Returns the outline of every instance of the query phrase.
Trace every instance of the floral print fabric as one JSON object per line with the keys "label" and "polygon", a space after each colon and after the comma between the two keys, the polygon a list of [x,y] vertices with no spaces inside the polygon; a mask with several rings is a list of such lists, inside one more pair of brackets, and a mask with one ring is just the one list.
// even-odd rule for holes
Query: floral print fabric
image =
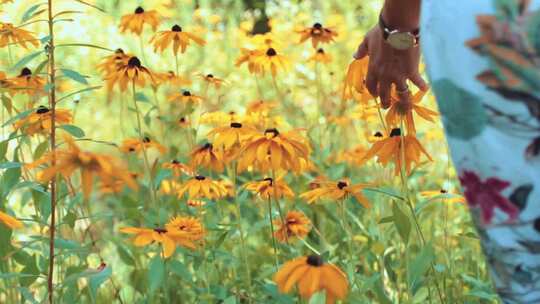
{"label": "floral print fabric", "polygon": [[540,0],[423,0],[422,15],[422,46],[429,76],[438,101],[454,163],[458,171],[463,190],[479,232],[495,286],[504,303],[540,303]]}

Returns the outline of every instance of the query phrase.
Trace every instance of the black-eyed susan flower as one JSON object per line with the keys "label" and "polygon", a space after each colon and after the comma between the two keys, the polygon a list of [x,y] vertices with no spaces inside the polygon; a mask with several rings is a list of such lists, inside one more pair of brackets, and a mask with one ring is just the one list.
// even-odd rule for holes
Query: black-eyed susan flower
{"label": "black-eyed susan flower", "polygon": [[264,52],[260,50],[252,50],[244,48],[241,48],[241,54],[237,59],[235,63],[235,66],[239,67],[245,63],[247,64],[249,72],[252,74],[259,74],[262,72],[262,68],[260,63],[258,61],[258,57],[264,56]]}
{"label": "black-eyed susan flower", "polygon": [[178,195],[178,190],[182,187],[181,183],[175,180],[170,179],[166,179],[161,182],[160,188],[160,192],[161,192],[167,195],[171,195],[176,196]]}
{"label": "black-eyed susan flower", "polygon": [[[27,116],[16,121],[13,125],[15,130],[19,130],[25,134],[29,135],[42,134],[46,134],[50,133],[52,126],[52,112],[47,107],[41,106],[35,111],[31,113]],[[70,110],[64,109],[56,109],[55,114],[55,123],[57,127],[64,124],[68,124],[72,122],[72,115]]]}
{"label": "black-eyed susan flower", "polygon": [[16,44],[26,49],[27,49],[29,44],[35,47],[39,47],[39,40],[30,32],[20,28],[14,26],[10,23],[4,23],[0,22],[0,48],[3,48],[11,44]]}
{"label": "black-eyed susan flower", "polygon": [[362,145],[357,145],[351,149],[340,152],[336,159],[336,162],[345,162],[351,165],[359,167],[363,165],[364,165],[365,162],[364,157],[367,151],[367,149]]}
{"label": "black-eyed susan flower", "polygon": [[177,125],[181,128],[186,128],[191,126],[191,124],[190,120],[186,117],[180,117],[177,121]]}
{"label": "black-eyed susan flower", "polygon": [[241,123],[237,122],[231,122],[228,126],[220,127],[215,128],[210,131],[207,136],[213,140],[213,145],[217,147],[222,147],[227,150],[232,148],[235,146],[240,146],[248,139],[252,136],[256,134],[257,130],[251,127]]}
{"label": "black-eyed susan flower", "polygon": [[[153,229],[149,228],[127,227],[120,228],[120,232],[128,234],[133,234],[134,236],[132,240],[133,244],[138,247],[143,247],[149,245],[153,243],[157,243],[162,245],[162,256],[165,258],[171,257],[175,250],[177,242],[172,238],[179,238],[185,235],[185,233],[180,231],[173,230],[169,231],[168,229],[160,228],[155,228]],[[186,239],[186,245],[189,241],[189,239]],[[195,248],[194,244],[192,248]]]}
{"label": "black-eyed susan flower", "polygon": [[193,42],[201,46],[205,45],[206,41],[199,37],[191,33],[183,31],[183,29],[178,25],[174,25],[171,30],[165,31],[161,31],[155,34],[150,41],[154,47],[154,52],[162,53],[165,49],[172,45],[172,50],[174,54],[180,53],[184,53],[191,42]]}
{"label": "black-eyed susan flower", "polygon": [[222,150],[214,148],[214,145],[210,143],[207,143],[203,145],[194,149],[190,154],[190,164],[193,168],[202,167],[210,169],[216,172],[223,172],[225,165],[224,155]]}
{"label": "black-eyed susan flower", "polygon": [[105,79],[107,78],[120,69],[128,64],[129,60],[134,55],[127,54],[120,48],[115,50],[114,54],[104,57],[101,61],[97,66],[97,69],[102,75]]}
{"label": "black-eyed susan flower", "polygon": [[155,148],[157,150],[162,154],[166,153],[167,149],[166,147],[148,137],[145,137],[141,139],[136,138],[132,138],[124,140],[119,150],[125,153],[137,153],[142,152],[143,148],[147,150]]}
{"label": "black-eyed susan flower", "polygon": [[311,27],[310,27],[297,31],[301,36],[300,39],[300,44],[310,39],[312,44],[313,48],[317,48],[319,43],[323,44],[333,42],[338,35],[339,34],[330,28],[326,28],[320,23],[316,23]]}
{"label": "black-eyed susan flower", "polygon": [[172,87],[181,87],[189,85],[193,84],[191,83],[193,82],[189,79],[176,74],[174,71],[167,71],[169,72],[161,73],[155,73],[153,74],[156,80],[156,83],[160,85],[166,84],[171,86]]}
{"label": "black-eyed susan flower", "polygon": [[252,135],[241,150],[238,165],[238,171],[243,171],[250,167],[258,169],[262,171],[276,170],[292,170],[299,173],[309,161],[310,148],[307,139],[302,136],[295,130],[283,133],[274,128],[264,130],[264,134]]}
{"label": "black-eyed susan flower", "polygon": [[[110,176],[112,177],[106,177],[101,179],[101,185],[100,183],[99,189],[100,193],[105,194],[109,194],[120,193],[127,185],[125,181],[126,180],[115,178],[117,177]],[[134,180],[136,180],[139,176],[139,174],[135,173],[129,173]]]}
{"label": "black-eyed susan flower", "polygon": [[23,223],[15,218],[11,216],[6,213],[0,211],[0,223],[2,223],[11,229],[18,229],[23,227]]}
{"label": "black-eyed susan flower", "polygon": [[333,304],[337,300],[344,300],[347,295],[349,286],[347,276],[336,266],[332,264],[323,262],[322,256],[314,255],[305,256],[286,262],[282,267],[275,275],[273,279],[278,286],[280,292],[287,293],[291,291],[294,286],[297,286],[300,296],[305,299],[309,299],[314,294],[320,291],[326,291],[326,304]]}
{"label": "black-eyed susan flower", "polygon": [[181,161],[179,161],[175,159],[170,162],[163,164],[163,168],[171,169],[175,177],[179,177],[183,174],[189,175],[193,175],[194,173],[193,169],[189,166],[180,162]]}
{"label": "black-eyed susan flower", "polygon": [[332,56],[324,51],[324,49],[320,48],[308,59],[308,62],[316,62],[324,64],[328,64],[331,63],[332,59]]}
{"label": "black-eyed susan flower", "polygon": [[120,89],[122,92],[126,91],[129,85],[134,84],[139,87],[144,87],[145,85],[154,83],[155,81],[152,71],[142,65],[140,60],[134,56],[128,60],[126,64],[121,66],[115,71],[106,78],[107,87],[108,91],[112,91],[112,90],[116,84],[119,84]]}
{"label": "black-eyed susan flower", "polygon": [[28,67],[23,68],[18,76],[5,80],[8,82],[10,90],[9,91],[9,95],[13,96],[20,93],[30,95],[40,95],[44,94],[44,89],[46,81],[44,78],[38,75],[34,75]]}
{"label": "black-eyed susan flower", "polygon": [[349,64],[343,86],[342,97],[345,100],[351,99],[353,98],[359,102],[363,104],[367,104],[373,98],[367,89],[365,84],[368,68],[370,58],[366,57],[361,59],[356,59]]}
{"label": "black-eyed susan flower", "polygon": [[89,198],[93,187],[94,176],[100,177],[100,179],[108,181],[116,179],[123,180],[131,189],[137,189],[138,186],[132,176],[123,166],[119,165],[117,160],[108,155],[99,154],[83,151],[77,146],[71,137],[65,135],[64,139],[69,148],[65,149],[57,149],[54,153],[50,152],[29,166],[29,168],[34,168],[47,163],[51,163],[54,158],[54,164],[40,172],[39,180],[43,182],[48,182],[58,174],[68,180],[78,168],[79,168],[83,194],[85,198]]}
{"label": "black-eyed susan flower", "polygon": [[178,197],[182,197],[187,193],[189,199],[197,199],[201,198],[212,199],[218,199],[227,195],[227,191],[222,184],[207,177],[198,175],[183,184],[178,191]]}
{"label": "black-eyed susan flower", "polygon": [[246,108],[246,112],[249,114],[259,114],[265,116],[269,115],[270,112],[277,107],[277,103],[276,102],[261,100],[256,100],[254,101],[249,103]]}
{"label": "black-eyed susan flower", "polygon": [[120,30],[123,34],[126,31],[130,32],[134,34],[139,35],[142,33],[143,27],[146,24],[150,25],[155,32],[160,22],[160,17],[157,11],[154,10],[146,11],[140,6],[135,9],[134,13],[125,15],[121,17],[120,26]]}
{"label": "black-eyed susan flower", "polygon": [[395,95],[391,99],[391,105],[387,112],[385,119],[388,126],[393,127],[399,126],[402,119],[409,134],[416,134],[416,129],[413,116],[413,112],[424,119],[431,122],[435,122],[435,118],[438,114],[434,111],[419,105],[419,104],[427,92],[420,90],[415,94],[405,98]]}
{"label": "black-eyed susan flower", "polygon": [[173,94],[169,96],[168,101],[173,102],[179,102],[184,104],[191,105],[199,104],[203,101],[203,97],[193,94],[188,90],[184,90],[184,91],[173,93]]}
{"label": "black-eyed susan flower", "polygon": [[285,217],[284,222],[279,219],[274,221],[275,226],[277,227],[274,235],[278,241],[283,242],[288,242],[292,238],[303,238],[307,236],[311,229],[311,222],[307,216],[303,212],[299,211],[289,211]]}
{"label": "black-eyed susan flower", "polygon": [[[403,165],[402,160],[404,156],[406,174],[409,174],[413,164],[419,164],[422,153],[431,161],[432,160],[430,156],[414,135],[410,135],[402,136],[400,128],[393,128],[389,136],[384,139],[374,143],[370,149],[366,153],[364,159],[368,160],[376,156],[379,163],[385,166],[392,162],[395,164],[395,174],[398,175]],[[402,148],[403,145],[404,151]]]}
{"label": "black-eyed susan flower", "polygon": [[272,178],[266,178],[261,180],[249,182],[244,185],[244,188],[264,200],[268,200],[272,198],[278,199],[287,198],[294,198],[295,195],[293,191],[288,185],[282,178],[278,178],[274,181]]}
{"label": "black-eyed susan flower", "polygon": [[465,198],[461,195],[457,193],[452,193],[445,189],[440,189],[438,190],[421,191],[419,196],[432,200],[437,200],[446,202],[451,203],[464,203],[466,202]]}
{"label": "black-eyed susan flower", "polygon": [[351,196],[355,197],[358,202],[362,204],[365,208],[369,208],[370,204],[367,198],[363,195],[362,190],[368,186],[367,184],[353,184],[347,179],[343,179],[336,182],[334,181],[320,181],[318,184],[319,186],[311,190],[300,195],[300,198],[306,199],[308,204],[312,204],[319,199],[323,199],[337,201],[341,201],[346,199]]}
{"label": "black-eyed susan flower", "polygon": [[184,232],[181,234],[173,235],[172,238],[178,245],[194,249],[194,243],[203,241],[206,234],[206,232],[200,220],[194,217],[182,216],[177,216],[170,219],[168,223],[165,226],[166,229],[170,231],[177,231]]}
{"label": "black-eyed susan flower", "polygon": [[214,88],[219,88],[223,85],[225,81],[222,79],[217,77],[212,74],[205,74],[207,75],[201,74],[200,76],[204,82],[205,82],[209,85],[216,87]]}
{"label": "black-eyed susan flower", "polygon": [[278,71],[280,70],[284,71],[288,69],[289,65],[289,60],[285,56],[280,54],[273,48],[268,48],[262,55],[254,58],[256,62],[261,68],[262,73],[270,72],[273,77],[277,76]]}

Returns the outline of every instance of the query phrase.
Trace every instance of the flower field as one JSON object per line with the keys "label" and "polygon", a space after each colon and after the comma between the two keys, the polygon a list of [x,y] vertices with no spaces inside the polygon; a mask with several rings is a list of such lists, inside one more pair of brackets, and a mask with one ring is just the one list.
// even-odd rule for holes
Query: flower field
{"label": "flower field", "polygon": [[0,147],[0,303],[494,303],[498,302],[487,273],[479,241],[453,169],[433,94],[413,90],[409,104],[394,96],[391,105],[383,106],[367,92],[364,83],[369,58],[353,60],[352,55],[367,29],[376,23],[380,1],[335,1],[47,0],[0,0],[0,93],[2,101]]}

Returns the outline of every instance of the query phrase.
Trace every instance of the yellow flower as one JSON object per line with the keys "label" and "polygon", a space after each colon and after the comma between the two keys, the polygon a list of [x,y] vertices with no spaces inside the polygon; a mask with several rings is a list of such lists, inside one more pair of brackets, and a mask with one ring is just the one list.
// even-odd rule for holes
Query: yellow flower
{"label": "yellow flower", "polygon": [[188,199],[186,203],[189,207],[193,207],[197,208],[204,207],[206,204],[206,202],[202,200],[200,200]]}
{"label": "yellow flower", "polygon": [[442,189],[438,190],[424,191],[420,192],[420,196],[431,200],[439,200],[444,202],[453,203],[465,203],[466,201],[464,197],[462,195],[454,193],[451,193],[444,189]]}
{"label": "yellow flower", "polygon": [[120,30],[123,34],[126,31],[130,32],[139,36],[142,32],[144,24],[149,24],[154,32],[156,30],[160,22],[160,17],[157,11],[154,10],[146,11],[140,6],[135,9],[134,14],[128,14],[121,17],[120,26]]}
{"label": "yellow flower", "polygon": [[190,154],[191,159],[190,163],[193,168],[202,167],[210,169],[217,172],[221,172],[224,170],[225,162],[224,158],[223,151],[214,148],[214,146],[210,143],[206,143],[205,145],[195,148]]}
{"label": "yellow flower", "polygon": [[369,63],[369,59],[370,58],[366,57],[362,59],[356,59],[349,65],[343,86],[342,97],[345,101],[352,98],[363,104],[367,104],[373,98],[366,88],[365,84],[365,80],[367,73]]}
{"label": "yellow flower", "polygon": [[[409,174],[413,164],[419,164],[422,153],[431,161],[432,159],[416,138],[414,135],[409,135],[403,136],[399,128],[393,128],[388,138],[375,142],[365,155],[363,159],[368,160],[376,156],[377,156],[377,162],[385,166],[390,162],[394,162],[395,166],[395,174],[398,175],[402,167],[402,159],[404,155],[406,173]],[[405,148],[403,152],[402,146]],[[402,138],[403,137],[403,144],[402,142]]]}
{"label": "yellow flower", "polygon": [[277,107],[277,103],[275,102],[268,101],[262,100],[256,100],[248,104],[246,110],[248,114],[259,114],[264,116],[268,116],[271,110],[272,110]]}
{"label": "yellow flower", "polygon": [[44,89],[46,81],[45,79],[38,75],[33,75],[32,71],[29,68],[25,67],[17,77],[6,80],[9,86],[9,95],[13,96],[19,93],[30,95],[40,95],[44,94]]}
{"label": "yellow flower", "polygon": [[102,59],[100,64],[98,64],[97,69],[102,75],[105,79],[109,77],[124,66],[128,65],[129,59],[134,55],[124,53],[123,49],[119,48],[111,55],[107,56]]}
{"label": "yellow flower", "polygon": [[181,186],[181,183],[174,180],[163,180],[161,183],[160,188],[160,192],[161,192],[167,195],[173,195],[177,196],[179,190]]}
{"label": "yellow flower", "polygon": [[39,47],[38,39],[30,32],[20,28],[14,26],[10,23],[4,23],[0,22],[0,48],[3,48],[11,44],[17,44],[21,46],[27,50],[29,44],[35,47]]}
{"label": "yellow flower", "polygon": [[295,195],[292,189],[281,178],[277,178],[275,182],[272,178],[267,178],[260,180],[246,183],[243,187],[247,190],[257,195],[264,200],[269,200],[277,195],[276,199],[286,198],[294,198]]}
{"label": "yellow flower", "polygon": [[240,172],[245,170],[249,167],[253,167],[262,171],[277,170],[291,170],[298,172],[304,169],[309,160],[310,148],[307,140],[295,131],[291,131],[284,133],[280,133],[276,128],[268,129],[262,134],[258,134],[251,137],[241,150],[238,165],[238,169]]}
{"label": "yellow flower", "polygon": [[305,299],[309,299],[314,294],[320,291],[326,291],[326,303],[331,304],[335,303],[336,299],[343,300],[346,298],[349,286],[347,277],[339,268],[332,264],[324,263],[322,257],[315,255],[304,256],[285,263],[282,267],[275,275],[273,279],[278,286],[280,292],[285,293],[289,293],[296,284],[300,296]]}
{"label": "yellow flower", "polygon": [[416,134],[416,129],[413,117],[413,112],[414,112],[426,120],[431,122],[435,122],[434,116],[437,116],[437,112],[431,110],[425,107],[418,105],[427,92],[419,90],[415,95],[404,98],[398,96],[392,97],[392,102],[385,119],[388,126],[393,127],[398,127],[403,119],[406,128],[409,134]]}
{"label": "yellow flower", "polygon": [[201,103],[203,101],[203,97],[195,95],[193,95],[190,91],[186,90],[181,92],[177,92],[168,97],[168,101],[173,102],[179,102],[192,105]]}
{"label": "yellow flower", "polygon": [[185,52],[191,41],[192,41],[201,46],[206,44],[205,40],[195,35],[188,32],[183,31],[179,25],[174,25],[170,31],[161,31],[155,34],[150,41],[154,46],[154,52],[158,52],[161,53],[172,44],[172,49],[174,54],[183,53]]}
{"label": "yellow flower", "polygon": [[[120,232],[128,234],[134,234],[132,241],[135,246],[141,247],[146,246],[154,242],[162,245],[162,256],[165,258],[171,257],[176,248],[176,243],[175,239],[179,239],[186,235],[186,233],[182,231],[174,230],[170,230],[162,228],[157,228],[151,229],[147,228],[127,227],[120,228]],[[189,244],[189,239],[186,238],[185,244]],[[194,244],[193,246],[188,248],[195,248]]]}
{"label": "yellow flower", "polygon": [[258,74],[262,73],[262,69],[261,65],[258,61],[257,58],[258,58],[264,55],[264,52],[260,50],[252,50],[244,48],[241,48],[241,54],[236,61],[234,65],[238,67],[245,63],[247,63],[248,69],[251,74]]}
{"label": "yellow flower", "polygon": [[200,75],[200,76],[208,85],[212,85],[216,88],[220,88],[224,83],[224,80],[220,78],[215,77],[213,74],[209,74],[205,75]]}
{"label": "yellow flower", "polygon": [[211,139],[213,139],[213,145],[217,147],[222,147],[227,150],[237,146],[241,145],[252,136],[256,135],[256,130],[250,127],[238,122],[232,122],[229,126],[223,127],[219,127],[215,128],[209,132],[207,136]]}
{"label": "yellow flower", "polygon": [[127,62],[127,64],[122,65],[115,71],[106,78],[107,88],[108,91],[112,91],[115,85],[118,83],[122,92],[127,91],[128,85],[134,84],[139,87],[144,87],[148,83],[156,83],[152,72],[141,64],[140,60],[136,57],[131,57]]}
{"label": "yellow flower", "polygon": [[[15,130],[20,130],[24,133],[28,135],[43,134],[49,134],[51,130],[52,124],[52,112],[47,107],[41,106],[35,111],[31,113],[27,116],[16,121],[13,126]],[[56,127],[65,124],[71,123],[72,119],[72,115],[70,110],[64,109],[55,109],[55,121]]]}
{"label": "yellow flower", "polygon": [[342,151],[338,156],[336,160],[336,162],[346,162],[350,164],[358,167],[362,166],[365,162],[364,157],[367,151],[367,149],[362,145],[357,145],[357,146],[349,150]]}
{"label": "yellow flower", "polygon": [[167,149],[166,147],[152,140],[148,137],[145,137],[141,140],[136,138],[132,138],[124,140],[119,150],[125,153],[133,153],[131,152],[137,153],[142,152],[143,148],[147,150],[154,148],[158,150],[162,154],[166,153]]}
{"label": "yellow flower", "polygon": [[300,211],[289,211],[285,217],[285,221],[277,220],[273,222],[277,228],[274,234],[277,240],[281,242],[288,242],[291,238],[295,237],[299,238],[303,238],[307,236],[311,229],[311,222],[305,214]]}
{"label": "yellow flower", "polygon": [[284,71],[287,70],[289,66],[289,62],[287,58],[282,55],[277,53],[277,51],[273,48],[268,48],[265,53],[260,56],[255,57],[255,61],[261,68],[263,74],[269,71],[274,78],[277,74],[279,69]]}
{"label": "yellow flower", "polygon": [[319,48],[315,53],[315,54],[311,56],[308,60],[308,62],[318,62],[323,64],[327,64],[331,63],[332,59],[332,56],[324,51],[322,48]]}
{"label": "yellow flower", "polygon": [[23,227],[23,223],[15,218],[7,214],[0,211],[0,222],[1,222],[11,229],[18,229]]}
{"label": "yellow flower", "polygon": [[312,44],[313,48],[317,48],[319,43],[329,43],[334,41],[334,39],[339,34],[332,29],[323,27],[321,23],[316,23],[311,27],[296,31],[301,35],[300,39],[300,43],[302,43],[309,39],[311,39]]}
{"label": "yellow flower", "polygon": [[189,198],[192,199],[204,198],[211,199],[218,199],[227,195],[227,191],[224,186],[220,183],[204,176],[198,175],[188,181],[182,185],[178,191],[178,197],[182,197],[187,193]]}
{"label": "yellow flower", "polygon": [[190,166],[183,164],[177,160],[175,159],[168,163],[163,164],[163,167],[172,170],[175,177],[180,177],[183,173],[187,175],[192,175],[195,173],[194,172]]}
{"label": "yellow flower", "polygon": [[365,184],[351,184],[349,180],[344,179],[337,182],[331,181],[323,181],[318,183],[318,187],[300,195],[300,198],[306,199],[308,204],[313,204],[316,200],[321,199],[325,199],[329,200],[340,201],[344,200],[350,196],[354,196],[358,202],[362,204],[366,208],[370,208],[370,204],[368,200],[362,193],[363,189],[369,185]]}
{"label": "yellow flower", "polygon": [[166,229],[170,231],[179,231],[184,233],[171,237],[178,245],[194,249],[194,242],[199,242],[203,240],[206,234],[206,232],[200,220],[194,217],[176,216],[169,221],[165,226]]}
{"label": "yellow flower", "polygon": [[175,74],[175,72],[171,71],[167,71],[169,72],[161,73],[155,73],[153,74],[158,85],[164,84],[168,84],[172,87],[181,87],[193,84],[191,80]]}
{"label": "yellow flower", "polygon": [[123,180],[131,189],[137,189],[138,186],[132,176],[122,166],[118,165],[116,160],[108,155],[97,154],[80,150],[71,137],[66,136],[65,140],[68,146],[66,150],[60,149],[56,150],[55,153],[50,152],[46,154],[40,159],[29,165],[30,169],[46,163],[51,163],[54,158],[56,164],[41,171],[39,180],[43,182],[48,182],[58,174],[62,175],[65,179],[69,179],[75,170],[79,169],[81,174],[81,181],[83,193],[85,198],[89,198],[91,193],[94,176],[98,176],[102,180],[109,181],[118,179]]}

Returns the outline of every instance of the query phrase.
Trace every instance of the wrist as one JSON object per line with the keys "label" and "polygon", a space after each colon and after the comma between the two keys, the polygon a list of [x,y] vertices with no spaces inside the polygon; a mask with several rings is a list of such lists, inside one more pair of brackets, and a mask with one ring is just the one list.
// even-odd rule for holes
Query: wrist
{"label": "wrist", "polygon": [[381,13],[381,17],[386,25],[394,29],[401,31],[413,31],[419,28],[419,8],[414,8],[408,7],[405,9],[401,7],[395,7],[387,2],[383,9]]}

